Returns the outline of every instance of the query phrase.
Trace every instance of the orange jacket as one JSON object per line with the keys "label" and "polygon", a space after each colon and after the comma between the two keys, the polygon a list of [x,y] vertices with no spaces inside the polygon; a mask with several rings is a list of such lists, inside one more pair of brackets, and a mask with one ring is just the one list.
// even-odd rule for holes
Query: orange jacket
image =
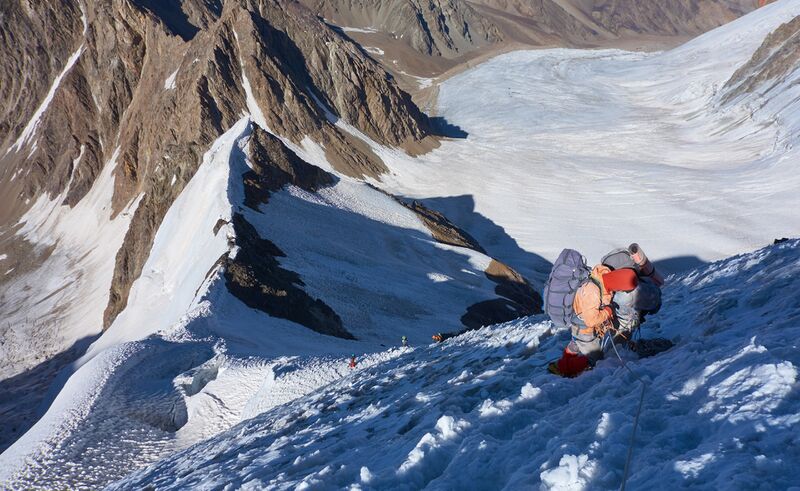
{"label": "orange jacket", "polygon": [[591,279],[581,286],[576,293],[573,303],[573,308],[575,312],[586,325],[588,331],[592,332],[605,323],[610,320],[608,312],[601,309],[611,303],[613,294],[605,290],[603,286],[602,276],[611,271],[609,268],[601,264],[594,267],[591,273]]}

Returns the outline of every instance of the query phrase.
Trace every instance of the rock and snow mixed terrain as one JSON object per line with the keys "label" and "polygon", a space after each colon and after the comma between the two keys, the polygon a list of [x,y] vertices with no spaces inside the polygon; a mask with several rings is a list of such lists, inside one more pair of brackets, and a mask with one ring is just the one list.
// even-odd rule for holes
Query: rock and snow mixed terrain
{"label": "rock and snow mixed terrain", "polygon": [[[0,455],[0,487],[15,489],[72,489],[168,487],[333,488],[613,488],[619,486],[640,386],[614,357],[575,381],[556,379],[544,371],[544,363],[557,356],[568,335],[535,316],[471,332],[439,346],[425,346],[433,332],[461,330],[468,311],[482,319],[517,318],[538,309],[531,286],[538,288],[561,247],[577,247],[593,261],[612,247],[639,240],[664,271],[685,271],[669,280],[663,311],[646,324],[645,335],[670,337],[677,347],[655,358],[628,363],[648,383],[629,483],[633,487],[766,487],[780,489],[795,485],[790,466],[798,459],[797,335],[800,306],[792,295],[800,266],[800,244],[795,241],[716,263],[702,264],[756,248],[776,237],[797,235],[800,177],[794,172],[800,128],[800,66],[796,57],[800,0],[781,0],[668,52],[646,54],[607,50],[520,51],[497,57],[440,84],[438,114],[453,137],[427,153],[412,158],[398,146],[418,152],[430,131],[428,119],[362,54],[305,12],[295,17],[255,0],[212,12],[195,40],[180,46],[145,15],[138,19],[164,50],[185,57],[180,69],[154,66],[133,101],[142,106],[152,85],[177,120],[199,86],[202,111],[222,110],[215,126],[198,130],[207,145],[173,157],[197,128],[181,128],[170,147],[155,146],[160,163],[134,166],[156,134],[124,138],[106,153],[91,139],[77,149],[64,186],[39,196],[0,238],[7,245],[21,237],[44,262],[0,283],[4,327],[2,372],[3,439],[16,432],[22,406],[33,426]],[[95,16],[84,13],[79,75],[101,58]],[[13,165],[49,149],[55,139],[32,146],[26,124],[20,134],[3,137]],[[75,203],[69,201],[74,177],[87,158],[94,176]],[[48,132],[56,110],[46,108],[30,119],[37,135]],[[80,86],[74,76],[42,97],[55,100]],[[79,347],[59,366],[47,357],[72,343]],[[295,67],[292,42],[314,61]],[[17,249],[0,252],[0,269],[19,256]],[[356,371],[346,367],[351,353],[360,359]],[[1,184],[13,188],[8,165]],[[395,348],[406,334],[413,348]],[[44,179],[46,166],[37,166],[32,175]]]}

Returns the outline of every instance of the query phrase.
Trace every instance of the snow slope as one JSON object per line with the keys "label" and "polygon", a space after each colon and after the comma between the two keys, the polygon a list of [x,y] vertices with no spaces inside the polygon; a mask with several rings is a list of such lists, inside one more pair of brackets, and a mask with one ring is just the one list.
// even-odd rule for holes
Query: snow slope
{"label": "snow slope", "polygon": [[[569,335],[537,317],[474,331],[441,344],[391,351],[378,364],[355,372],[291,404],[277,407],[109,487],[116,490],[153,486],[159,489],[220,489],[231,485],[247,489],[527,489],[613,489],[619,487],[641,386],[613,355],[576,380],[560,379],[546,372],[545,363],[559,354]],[[630,352],[622,351],[630,368],[647,382],[628,486],[632,489],[787,489],[800,484],[794,469],[800,457],[800,395],[798,391],[800,301],[790,293],[800,287],[800,241],[796,240],[705,266],[669,280],[663,309],[644,326],[645,337],[666,336],[678,342],[673,349],[651,358],[636,361]]]}
{"label": "snow slope", "polygon": [[647,54],[608,50],[560,50],[516,51],[493,59],[448,80],[440,86],[438,114],[467,133],[466,140],[445,141],[440,148],[416,160],[384,152],[394,174],[386,183],[394,193],[422,199],[472,234],[494,256],[531,277],[543,277],[531,252],[552,261],[566,244],[594,257],[621,243],[640,241],[654,260],[672,260],[661,267],[674,270],[749,250],[772,238],[796,234],[800,227],[799,175],[792,166],[798,158],[798,87],[790,82],[770,93],[770,104],[763,108],[764,94],[754,94],[720,107],[718,93],[737,68],[746,63],[768,34],[800,12],[800,1],[784,0],[769,5],[666,53]]}
{"label": "snow slope", "polygon": [[[45,412],[66,374],[57,379],[58,370],[81,355],[90,342],[101,333],[103,322],[103,311],[108,302],[110,284],[115,262],[115,257],[140,198],[134,199],[112,220],[111,199],[114,187],[115,154],[105,167],[84,199],[72,208],[62,204],[66,192],[51,199],[45,194],[40,197],[22,219],[15,232],[35,246],[35,252],[46,257],[39,268],[20,273],[0,287],[0,309],[2,313],[2,330],[0,334],[0,381],[3,381],[0,400],[0,424],[1,449]],[[93,230],[92,241],[86,241],[86,230]]]}
{"label": "snow slope", "polygon": [[[494,284],[484,273],[491,259],[473,250],[439,244],[413,212],[370,185],[340,176],[336,184],[312,194],[293,187],[271,194],[269,203],[257,211],[245,207],[241,175],[249,169],[246,150],[253,120],[246,115],[210,147],[199,169],[167,212],[140,278],[132,286],[127,307],[71,370],[75,370],[47,412],[35,425],[0,456],[0,482],[16,488],[54,488],[93,489],[193,443],[212,436],[253,415],[296,398],[341,377],[347,369],[345,357],[352,353],[364,354],[362,365],[384,357],[384,343],[398,343],[403,334],[413,342],[423,342],[436,332],[462,329],[459,318],[471,304],[496,297]],[[228,293],[216,262],[222,255],[236,255],[232,213],[241,213],[258,231],[288,253],[281,265],[300,274],[309,294],[331,305],[358,342],[323,336],[297,324],[252,310]],[[321,158],[310,145],[311,152],[297,148],[307,159]]]}
{"label": "snow slope", "polygon": [[[483,275],[490,258],[470,250],[439,245],[413,213],[376,188],[344,177],[316,194],[290,187],[274,194],[258,212],[242,207],[241,173],[247,171],[246,147],[252,123],[264,126],[257,103],[248,100],[249,113],[212,146],[195,176],[167,213],[141,277],[134,283],[127,307],[78,364],[42,420],[0,456],[0,487],[95,489],[160,459],[170,459],[118,485],[125,489],[154,479],[163,487],[231,482],[253,486],[392,487],[547,486],[592,484],[600,488],[617,487],[639,390],[636,382],[611,359],[575,382],[553,379],[541,370],[567,339],[539,318],[482,330],[438,347],[422,347],[433,332],[454,330],[467,306],[494,296],[494,284]],[[800,0],[783,0],[673,51],[654,55],[607,51],[552,50],[506,54],[447,81],[440,90],[441,115],[470,134],[418,159],[372,144],[394,170],[380,185],[395,193],[422,199],[473,234],[490,253],[538,280],[563,246],[577,247],[593,260],[611,248],[637,240],[668,270],[747,250],[776,236],[798,235],[798,176],[791,165],[797,158],[796,86],[775,87],[765,106],[757,93],[723,105],[717,91],[774,28],[800,12]],[[797,241],[705,267],[674,280],[667,292],[669,302],[646,330],[678,340],[674,351],[632,365],[650,381],[631,484],[714,487],[733,481],[745,488],[762,480],[779,488],[790,484],[789,462],[796,461],[796,345],[797,301],[775,292],[792,291],[797,273]],[[113,165],[108,165],[89,197],[70,212],[47,200],[35,205],[22,232],[31,241],[59,239],[48,273],[69,280],[70,254],[92,266],[72,290],[50,282],[40,301],[80,305],[62,323],[70,337],[93,334],[107,298],[113,257],[135,203],[111,223],[106,216]],[[301,275],[308,293],[331,306],[359,341],[335,339],[250,309],[228,293],[214,264],[221,255],[238,253],[228,240],[235,231],[226,224],[234,212],[242,213],[261,235],[288,253],[280,265]],[[74,219],[96,222],[102,245],[86,254],[70,232]],[[323,148],[306,138],[301,145],[288,145],[307,161],[330,171]],[[386,350],[408,335],[414,350]],[[359,369],[350,373],[345,360],[352,352],[360,357]],[[736,466],[753,465],[753,473],[731,475]]]}

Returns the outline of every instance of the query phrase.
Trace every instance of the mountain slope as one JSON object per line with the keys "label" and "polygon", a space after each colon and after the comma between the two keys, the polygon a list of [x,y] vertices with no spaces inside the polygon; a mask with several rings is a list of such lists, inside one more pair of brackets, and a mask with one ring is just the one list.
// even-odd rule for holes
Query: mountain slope
{"label": "mountain slope", "polygon": [[425,55],[453,58],[475,49],[496,43],[502,40],[499,30],[491,22],[477,14],[468,3],[458,0],[424,2],[416,0],[406,0],[394,2],[383,2],[372,0],[304,0],[313,11],[339,25],[347,32],[358,33],[381,32],[390,33],[393,38],[408,44],[411,48]]}
{"label": "mountain slope", "polygon": [[[4,486],[94,489],[280,405],[312,393],[348,374],[345,358],[357,353],[363,367],[403,354],[384,350],[405,335],[418,346],[434,333],[498,323],[539,312],[541,283],[562,246],[576,247],[592,259],[630,241],[640,241],[662,271],[683,271],[798,231],[798,178],[792,167],[797,158],[797,66],[791,53],[800,0],[779,1],[669,52],[651,54],[557,49],[506,54],[448,80],[441,86],[440,113],[447,121],[430,122],[366,52],[296,3],[239,1],[224,4],[186,0],[178,10],[158,2],[122,0],[64,10],[76,28],[65,47],[66,59],[50,64],[51,75],[4,141],[0,185],[20,190],[11,221],[0,230],[0,312],[7,323],[0,332],[0,415],[5,423],[0,444],[15,443],[0,455],[0,481]],[[100,166],[82,166],[93,150],[91,138],[66,136],[45,128],[65,115],[96,128]],[[432,125],[451,133],[433,151]],[[81,198],[71,204],[67,195],[80,188]],[[73,95],[89,105],[68,105]]]}
{"label": "mountain slope", "polygon": [[472,318],[488,324],[541,311],[541,300],[529,284],[512,270],[473,248],[449,244],[437,238],[413,208],[361,181],[321,170],[332,170],[321,147],[296,147],[281,156],[273,152],[278,143],[247,114],[211,146],[198,170],[165,215],[140,278],[133,283],[127,307],[80,360],[61,375],[70,376],[43,418],[0,456],[0,481],[15,487],[46,487],[95,488],[223,430],[257,412],[300,396],[331,380],[328,374],[285,395],[271,391],[270,374],[276,377],[290,357],[310,358],[323,356],[330,360],[345,353],[373,353],[404,335],[414,342],[422,342],[438,331],[458,331]]}
{"label": "mountain slope", "polygon": [[800,422],[800,400],[797,393],[799,354],[790,341],[800,335],[800,303],[789,294],[800,278],[800,241],[796,240],[709,265],[668,280],[663,309],[644,326],[645,337],[666,336],[678,342],[676,347],[653,358],[638,360],[624,349],[630,374],[613,355],[576,380],[555,378],[544,369],[548,360],[558,355],[569,335],[538,318],[482,329],[438,345],[386,353],[385,360],[347,376],[312,395],[264,413],[227,432],[127,478],[109,489],[154,486],[159,489],[212,488],[233,482],[246,487],[355,487],[389,489],[474,487],[517,490],[521,487],[616,489],[619,485],[641,388],[633,373],[645,380],[646,387],[628,484],[629,488],[659,487],[754,488],[784,489],[796,482],[791,468],[800,456],[797,427]]}
{"label": "mountain slope", "polygon": [[672,0],[663,2],[558,0],[516,1],[512,0],[455,0],[423,2],[412,0],[385,2],[370,0],[303,0],[304,4],[361,44],[368,53],[414,90],[427,88],[430,84],[429,77],[439,75],[474,58],[522,47],[553,47],[642,46],[656,49],[671,46],[731,21],[753,10],[757,5],[749,0]]}
{"label": "mountain slope", "polygon": [[[0,9],[7,41],[0,64],[2,131],[0,138],[0,244],[3,271],[0,275],[0,315],[5,323],[0,334],[0,377],[24,388],[24,397],[1,401],[9,423],[3,434],[25,432],[28,409],[38,406],[56,373],[71,362],[126,309],[133,285],[143,272],[164,216],[198,170],[210,145],[247,113],[275,137],[264,158],[282,159],[282,146],[308,147],[322,152],[331,169],[347,176],[379,176],[387,168],[352,131],[343,131],[336,121],[345,117],[349,127],[385,145],[418,152],[435,145],[428,120],[389,76],[357,47],[298,4],[272,1],[182,2],[180,7],[142,0],[101,0],[85,2],[4,2]],[[292,302],[311,304],[294,280]],[[264,242],[255,242],[257,254],[275,252]],[[292,277],[273,268],[275,276]]]}

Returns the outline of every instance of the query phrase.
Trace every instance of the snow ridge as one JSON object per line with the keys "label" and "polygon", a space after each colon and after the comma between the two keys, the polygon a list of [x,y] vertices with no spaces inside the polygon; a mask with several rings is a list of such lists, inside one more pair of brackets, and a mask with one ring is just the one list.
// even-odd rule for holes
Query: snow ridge
{"label": "snow ridge", "polygon": [[[140,488],[150,485],[159,489],[216,488],[232,481],[254,488],[447,489],[523,489],[614,489],[619,486],[633,419],[640,392],[638,384],[613,356],[575,380],[556,378],[545,371],[547,361],[557,356],[569,337],[539,317],[471,332],[442,344],[400,350],[401,355],[346,377],[320,391],[265,412],[220,435],[132,475],[108,489]],[[800,333],[800,304],[790,293],[800,286],[800,241],[795,240],[699,268],[682,276],[669,278],[663,309],[644,325],[645,337],[666,336],[678,342],[675,348],[652,358],[637,360],[626,350],[621,351],[631,368],[648,382],[628,485],[631,489],[695,487],[718,489],[787,488],[796,483],[793,467],[800,457],[800,403],[796,391],[800,353],[792,342]]]}

